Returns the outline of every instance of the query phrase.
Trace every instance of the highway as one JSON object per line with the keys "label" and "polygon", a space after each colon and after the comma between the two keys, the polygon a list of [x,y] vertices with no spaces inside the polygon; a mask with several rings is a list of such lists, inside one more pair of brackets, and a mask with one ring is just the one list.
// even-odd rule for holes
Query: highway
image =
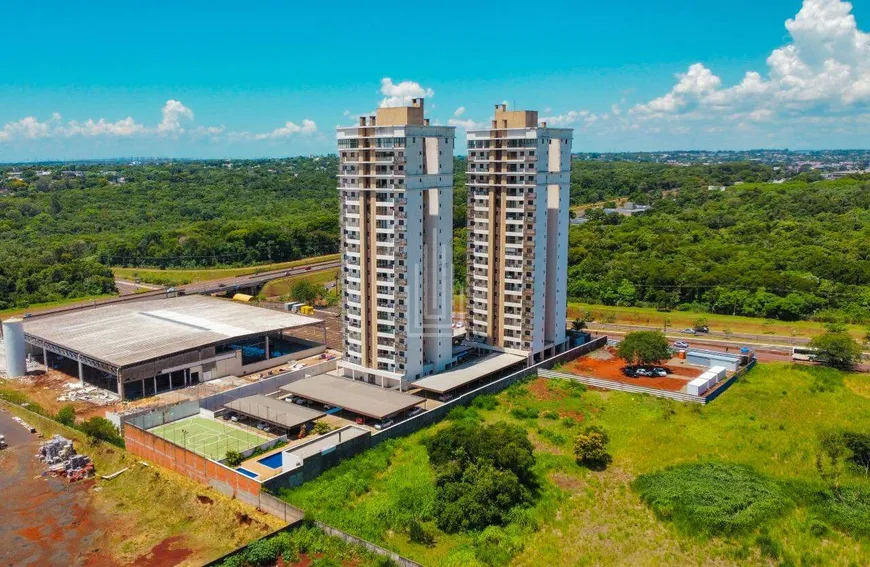
{"label": "highway", "polygon": [[[138,284],[124,280],[115,280],[121,294],[117,297],[84,301],[42,310],[34,310],[29,316],[37,317],[92,308],[124,302],[192,294],[206,294],[250,291],[272,280],[281,278],[314,273],[339,268],[340,260],[333,260],[283,269],[200,282],[168,288],[163,288],[149,284]],[[130,293],[131,286],[136,286],[146,290]]]}

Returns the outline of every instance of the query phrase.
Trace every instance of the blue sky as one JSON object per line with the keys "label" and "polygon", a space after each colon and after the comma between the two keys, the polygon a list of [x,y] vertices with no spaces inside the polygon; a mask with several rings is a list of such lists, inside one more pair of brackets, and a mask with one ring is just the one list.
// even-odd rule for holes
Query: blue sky
{"label": "blue sky", "polygon": [[537,110],[552,123],[575,128],[576,151],[698,149],[870,147],[870,34],[870,2],[853,6],[840,0],[733,0],[729,2],[668,1],[548,2],[536,13],[534,3],[406,2],[383,9],[366,2],[293,3],[164,2],[124,3],[93,0],[72,7],[68,2],[19,2],[4,7],[4,33],[0,35],[0,161],[98,158],[139,155],[181,157],[255,157],[334,152],[334,128],[382,104],[399,104],[403,96],[424,95],[431,120],[457,126],[457,135],[488,120],[496,102]]}

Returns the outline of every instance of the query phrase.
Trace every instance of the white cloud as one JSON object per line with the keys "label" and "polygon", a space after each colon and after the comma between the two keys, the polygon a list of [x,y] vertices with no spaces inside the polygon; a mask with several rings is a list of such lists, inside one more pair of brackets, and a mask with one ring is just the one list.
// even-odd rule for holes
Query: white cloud
{"label": "white cloud", "polygon": [[268,133],[255,135],[254,139],[260,140],[265,139],[280,139],[289,137],[298,134],[310,135],[317,131],[317,127],[315,122],[308,119],[304,119],[301,126],[289,121],[282,126]]}
{"label": "white cloud", "polygon": [[8,141],[17,138],[21,138],[29,140],[33,140],[50,137],[52,135],[53,125],[51,122],[41,122],[33,116],[29,116],[17,121],[7,123],[0,132],[0,141]]}
{"label": "white cloud", "polygon": [[419,83],[411,81],[403,81],[399,83],[394,83],[390,77],[384,77],[381,81],[381,86],[380,93],[386,97],[380,102],[380,107],[387,107],[404,106],[410,104],[411,98],[430,98],[434,96],[434,91],[430,88],[424,88]]}
{"label": "white cloud", "polygon": [[80,136],[88,137],[107,136],[114,136],[123,137],[146,133],[146,128],[142,125],[136,122],[131,116],[113,123],[109,122],[102,118],[97,121],[90,119],[82,123],[75,121],[71,121],[65,126],[60,127],[55,131],[59,134],[67,137]]}
{"label": "white cloud", "polygon": [[194,120],[194,115],[192,110],[185,106],[178,100],[170,99],[164,105],[162,109],[162,120],[157,128],[158,133],[171,135],[183,133],[184,129],[181,126],[181,119]]}
{"label": "white cloud", "polygon": [[453,115],[453,116],[457,118],[463,115],[465,111],[466,110],[464,106],[459,106],[455,111]]}
{"label": "white cloud", "polygon": [[644,104],[637,105],[630,111],[633,115],[645,119],[733,120],[736,115],[751,122],[765,122],[787,117],[856,115],[870,108],[870,35],[859,30],[850,3],[840,0],[805,0],[796,17],[786,20],[785,26],[791,37],[790,43],[772,51],[767,60],[767,76],[755,71],[748,71],[740,83],[723,89],[721,79],[701,63],[691,65],[686,73],[678,75],[678,81],[671,91]]}
{"label": "white cloud", "polygon": [[540,122],[547,122],[548,126],[553,127],[562,127],[580,124],[589,125],[599,120],[599,116],[586,110],[575,111],[575,109],[562,114],[553,116],[548,116],[540,118]]}
{"label": "white cloud", "polygon": [[450,118],[448,121],[448,125],[464,130],[473,130],[482,129],[486,127],[486,123],[480,123],[470,119]]}

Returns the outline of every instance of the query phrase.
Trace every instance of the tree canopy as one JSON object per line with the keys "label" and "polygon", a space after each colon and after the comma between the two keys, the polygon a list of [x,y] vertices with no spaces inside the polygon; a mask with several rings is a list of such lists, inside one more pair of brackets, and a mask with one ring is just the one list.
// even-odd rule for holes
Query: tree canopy
{"label": "tree canopy", "polygon": [[627,334],[617,347],[617,353],[620,358],[631,364],[648,365],[657,364],[669,359],[671,355],[669,343],[664,334],[658,331],[635,331]]}

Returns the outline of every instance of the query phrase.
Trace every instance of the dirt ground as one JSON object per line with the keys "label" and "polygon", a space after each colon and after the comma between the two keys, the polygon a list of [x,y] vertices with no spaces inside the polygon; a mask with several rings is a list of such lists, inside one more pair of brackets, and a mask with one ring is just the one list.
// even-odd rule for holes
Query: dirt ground
{"label": "dirt ground", "polygon": [[670,391],[682,391],[688,382],[702,374],[706,369],[689,365],[683,360],[675,358],[663,365],[670,373],[668,377],[659,378],[655,377],[646,377],[630,378],[623,375],[621,369],[625,366],[625,362],[617,357],[613,348],[607,347],[588,356],[579,358],[564,365],[563,370],[575,374],[663,390]]}
{"label": "dirt ground", "polygon": [[92,508],[90,504],[93,480],[70,484],[65,480],[41,475],[48,468],[34,458],[40,441],[36,434],[29,433],[5,411],[0,411],[0,430],[6,437],[9,447],[4,454],[3,473],[0,477],[0,492],[3,496],[0,506],[0,561],[5,565],[27,566],[34,565],[87,565],[93,567],[112,566],[116,564],[111,558],[101,556],[98,552],[103,535],[115,525],[111,518],[105,517]]}
{"label": "dirt ground", "polygon": [[29,373],[26,378],[7,379],[3,386],[18,390],[23,393],[31,400],[53,413],[57,413],[59,409],[65,405],[71,405],[75,408],[77,418],[84,420],[94,416],[104,416],[106,410],[110,410],[115,407],[119,407],[119,403],[100,405],[84,401],[65,402],[58,402],[57,398],[70,391],[63,384],[79,384],[78,379],[53,369],[45,371],[41,370]]}

